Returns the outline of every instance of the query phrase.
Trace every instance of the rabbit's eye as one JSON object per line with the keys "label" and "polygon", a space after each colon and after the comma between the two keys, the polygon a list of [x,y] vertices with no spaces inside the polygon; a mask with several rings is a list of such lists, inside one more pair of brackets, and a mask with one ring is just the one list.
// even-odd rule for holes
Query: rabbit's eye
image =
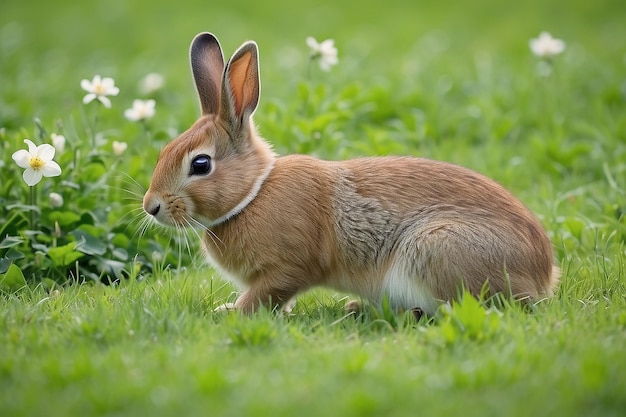
{"label": "rabbit's eye", "polygon": [[202,154],[197,156],[193,159],[191,163],[191,167],[189,175],[203,175],[209,173],[211,169],[211,158],[207,155]]}

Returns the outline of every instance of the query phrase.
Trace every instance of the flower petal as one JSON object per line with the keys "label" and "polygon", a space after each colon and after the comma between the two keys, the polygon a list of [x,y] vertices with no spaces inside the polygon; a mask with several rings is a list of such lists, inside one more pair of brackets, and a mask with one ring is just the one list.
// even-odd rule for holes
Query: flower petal
{"label": "flower petal", "polygon": [[128,146],[127,142],[123,142],[113,141],[112,147],[113,149],[114,154],[118,156],[122,155],[126,150]]}
{"label": "flower petal", "polygon": [[306,42],[308,46],[312,49],[316,50],[319,49],[319,44],[315,38],[309,36],[309,37],[306,38]]}
{"label": "flower petal", "polygon": [[86,95],[85,96],[83,99],[83,103],[86,104],[90,103],[92,101],[97,97],[96,94],[92,93],[90,93]]}
{"label": "flower petal", "polygon": [[129,109],[126,109],[124,113],[125,118],[129,120],[130,121],[138,121],[139,119],[136,110],[133,108]]}
{"label": "flower petal", "polygon": [[87,79],[83,79],[80,84],[82,89],[88,92],[93,92],[93,87],[92,83],[88,80]]}
{"label": "flower petal", "polygon": [[29,149],[29,151],[28,152],[33,156],[37,154],[38,147],[30,140],[28,139],[24,139],[24,142],[28,145]]}
{"label": "flower petal", "polygon": [[43,176],[41,171],[32,169],[33,168],[29,168],[25,170],[23,174],[23,178],[27,185],[32,186],[33,186],[40,182]]}
{"label": "flower petal", "polygon": [[13,152],[12,158],[20,168],[29,168],[29,163],[32,156],[28,151],[24,150],[19,150],[14,153]]}
{"label": "flower petal", "polygon": [[103,96],[97,96],[97,98],[106,108],[110,108],[111,106],[111,102],[107,97]]}
{"label": "flower petal", "polygon": [[54,157],[55,153],[55,148],[51,145],[47,144],[43,144],[38,147],[37,152],[37,156],[38,156],[45,162],[51,161]]}
{"label": "flower petal", "polygon": [[62,173],[62,171],[60,167],[56,162],[52,161],[48,161],[40,170],[40,172],[43,176],[47,177],[51,177],[58,176]]}
{"label": "flower petal", "polygon": [[104,77],[106,78],[103,78],[101,86],[102,86],[104,93],[102,94],[107,95],[111,95],[115,96],[120,93],[119,92],[119,88],[115,87],[113,78],[109,77]]}
{"label": "flower petal", "polygon": [[328,51],[329,50],[334,49],[334,40],[332,39],[327,39],[320,43],[320,49],[324,51]]}
{"label": "flower petal", "polygon": [[152,72],[154,73],[149,73],[145,76],[143,78],[140,82],[140,90],[145,96],[163,87],[164,82],[164,78],[161,74]]}
{"label": "flower petal", "polygon": [[553,44],[555,54],[557,54],[562,53],[565,49],[565,42],[562,40],[558,39],[554,39],[554,46]]}

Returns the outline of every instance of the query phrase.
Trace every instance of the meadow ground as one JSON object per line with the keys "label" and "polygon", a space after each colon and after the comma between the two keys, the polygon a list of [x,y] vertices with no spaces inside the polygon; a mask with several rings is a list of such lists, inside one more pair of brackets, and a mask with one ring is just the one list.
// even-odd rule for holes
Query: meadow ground
{"label": "meadow ground", "polygon": [[[522,4],[488,1],[297,2],[160,2],[111,0],[83,3],[66,0],[20,2],[8,0],[0,8],[0,416],[207,415],[216,416],[323,415],[473,415],[626,416],[626,273],[625,268],[626,200],[626,11],[620,1],[529,1]],[[303,295],[290,316],[263,311],[251,317],[213,313],[214,307],[233,298],[233,289],[203,264],[192,232],[188,249],[152,226],[144,230],[139,206],[160,148],[193,122],[199,113],[187,60],[189,41],[201,30],[217,34],[227,55],[246,39],[256,39],[261,53],[262,97],[254,120],[278,153],[305,153],[333,160],[366,155],[409,154],[450,161],[482,172],[508,187],[537,214],[551,236],[563,276],[555,297],[525,310],[517,305],[497,308],[465,296],[432,319],[415,322],[412,315],[369,308],[357,317],[344,315],[345,295],[319,290]],[[52,133],[63,134],[67,144],[54,156],[64,173],[28,188],[11,156],[28,137],[38,144],[51,142]],[[82,103],[81,80],[98,75],[113,77],[120,91],[110,107]],[[310,60],[306,37],[334,38],[340,62],[326,73]],[[546,60],[532,54],[528,42],[545,30],[566,43],[565,52]],[[139,124],[123,116],[136,98],[156,100],[156,116]],[[153,71],[163,76],[164,84],[153,92],[139,89],[138,82]],[[120,280],[111,286],[98,283],[103,274]],[[85,280],[83,285],[63,283],[69,277]],[[53,191],[65,200],[48,199]]]}

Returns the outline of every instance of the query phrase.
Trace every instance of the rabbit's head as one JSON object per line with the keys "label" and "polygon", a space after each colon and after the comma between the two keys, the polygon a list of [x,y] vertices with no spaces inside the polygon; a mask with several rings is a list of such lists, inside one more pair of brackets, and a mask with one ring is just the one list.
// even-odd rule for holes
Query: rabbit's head
{"label": "rabbit's head", "polygon": [[256,196],[263,182],[272,169],[275,157],[268,144],[258,136],[251,117],[258,105],[260,88],[257,44],[253,42],[244,43],[225,65],[219,41],[211,33],[200,33],[192,42],[190,54],[193,75],[200,100],[202,115],[194,125],[166,146],[161,152],[148,190],[143,198],[143,208],[161,224],[179,227],[191,226],[212,227],[237,214]]}

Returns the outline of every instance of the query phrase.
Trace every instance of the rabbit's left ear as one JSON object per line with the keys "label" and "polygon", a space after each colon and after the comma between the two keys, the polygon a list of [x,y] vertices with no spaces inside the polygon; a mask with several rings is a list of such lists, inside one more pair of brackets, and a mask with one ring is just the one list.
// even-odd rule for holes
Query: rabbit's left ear
{"label": "rabbit's left ear", "polygon": [[200,100],[203,115],[213,114],[217,115],[220,109],[220,91],[224,69],[224,60],[222,50],[218,40],[213,34],[207,32],[198,34],[193,40],[190,51],[190,59],[194,79]]}
{"label": "rabbit's left ear", "polygon": [[247,123],[257,107],[259,101],[260,89],[260,85],[258,55],[258,48],[256,42],[250,41],[241,46],[231,58],[226,66],[223,79],[222,90],[222,114],[226,119],[230,121],[232,127],[236,129],[242,127]]}

